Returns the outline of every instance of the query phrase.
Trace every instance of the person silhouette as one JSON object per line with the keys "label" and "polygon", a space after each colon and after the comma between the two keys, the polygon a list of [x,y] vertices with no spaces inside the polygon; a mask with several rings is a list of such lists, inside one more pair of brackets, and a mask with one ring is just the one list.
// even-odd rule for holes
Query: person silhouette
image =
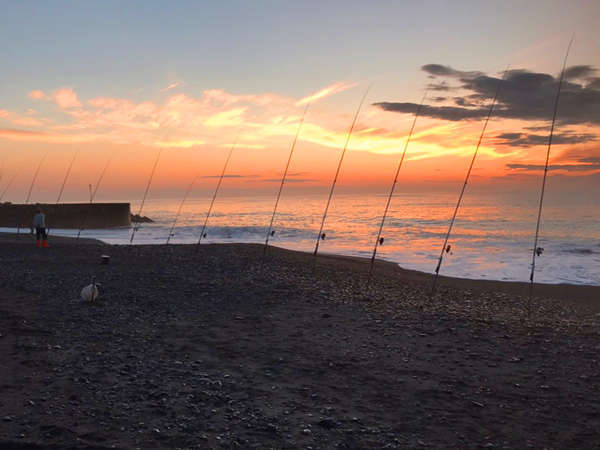
{"label": "person silhouette", "polygon": [[36,231],[37,247],[40,248],[42,247],[47,248],[49,247],[47,237],[46,227],[45,220],[45,215],[41,209],[37,209],[33,219],[33,226]]}

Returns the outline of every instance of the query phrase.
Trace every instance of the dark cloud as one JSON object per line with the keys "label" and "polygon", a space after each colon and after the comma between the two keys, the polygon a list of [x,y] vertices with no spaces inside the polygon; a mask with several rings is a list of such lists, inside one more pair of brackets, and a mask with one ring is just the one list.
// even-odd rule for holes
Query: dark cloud
{"label": "dark cloud", "polygon": [[[507,71],[505,80],[502,84],[494,113],[496,117],[534,121],[546,121],[551,119],[558,83],[558,78],[548,74],[519,69]],[[424,105],[421,114],[428,117],[453,121],[468,119],[479,119],[487,115],[489,101],[494,97],[500,78],[473,71],[466,72],[437,64],[429,64],[421,68],[432,76],[458,79],[461,89],[467,91],[466,95],[453,98],[458,107]],[[590,66],[574,66],[568,68],[566,72],[571,74],[570,79],[563,82],[557,119],[564,124],[600,124],[600,78],[589,78],[586,85],[571,81],[594,73],[595,69]],[[418,105],[413,103],[393,102],[379,102],[373,104],[384,110],[403,113],[410,113],[415,111]]]}
{"label": "dark cloud", "polygon": [[516,140],[521,138],[521,137],[525,135],[522,133],[503,133],[501,134],[496,136],[496,138],[507,140]]}
{"label": "dark cloud", "polygon": [[427,88],[431,91],[449,91],[455,89],[454,87],[450,86],[447,82],[444,81],[437,83],[430,83]]}
{"label": "dark cloud", "polygon": [[[424,116],[454,121],[465,119],[472,119],[484,117],[487,115],[487,111],[480,109],[471,109],[459,107],[443,106],[435,106],[423,105],[420,114]],[[381,102],[373,104],[386,111],[406,113],[414,113],[418,109],[419,105],[415,103],[400,103]]]}
{"label": "dark cloud", "polygon": [[421,67],[421,69],[427,73],[436,77],[448,77],[460,79],[465,78],[470,78],[482,75],[482,72],[474,71],[460,71],[455,69],[451,67],[438,64],[428,64]]}
{"label": "dark cloud", "polygon": [[600,164],[600,156],[591,156],[593,157],[588,157],[580,158],[579,161],[580,162],[596,164]]}
{"label": "dark cloud", "polygon": [[[548,170],[551,171],[561,170],[570,172],[577,171],[581,171],[600,170],[600,157],[580,158],[575,164],[556,164],[548,166]],[[528,171],[540,171],[544,170],[544,165],[540,164],[518,164],[507,164],[506,167],[511,170]]]}
{"label": "dark cloud", "polygon": [[448,98],[444,97],[432,97],[431,100],[435,102],[442,102],[446,100]]}
{"label": "dark cloud", "polygon": [[480,102],[474,103],[476,102],[471,102],[468,98],[464,97],[454,97],[453,100],[456,105],[464,107],[470,107],[479,106]]}
{"label": "dark cloud", "polygon": [[287,176],[290,177],[294,177],[307,175],[310,172],[303,171],[305,172],[288,172]]}
{"label": "dark cloud", "polygon": [[452,76],[456,71],[450,67],[437,64],[428,64],[421,67],[421,71],[422,70],[432,75],[437,76]]}
{"label": "dark cloud", "polygon": [[544,125],[540,126],[528,126],[523,128],[527,130],[530,131],[543,131],[548,132],[550,129],[550,125]]}
{"label": "dark cloud", "polygon": [[[498,145],[506,145],[516,147],[526,147],[540,145],[547,145],[549,137],[547,134],[543,135],[536,134],[514,133],[503,133],[495,136]],[[557,145],[564,144],[575,144],[589,142],[596,140],[597,136],[593,134],[585,133],[578,134],[566,132],[564,133],[554,133],[552,143]]]}
{"label": "dark cloud", "polygon": [[564,79],[584,79],[591,78],[597,71],[593,66],[587,65],[578,65],[569,67],[565,70]]}
{"label": "dark cloud", "polygon": [[[249,175],[231,174],[227,174],[222,177],[224,178],[257,178],[260,176],[258,175]],[[201,178],[219,178],[222,176],[220,175],[206,175]]]}
{"label": "dark cloud", "polygon": [[[319,181],[315,179],[301,178],[289,178],[291,179],[286,179],[286,183],[301,183],[314,182]],[[264,179],[260,181],[269,182],[281,182],[281,178],[274,178],[272,179]]]}

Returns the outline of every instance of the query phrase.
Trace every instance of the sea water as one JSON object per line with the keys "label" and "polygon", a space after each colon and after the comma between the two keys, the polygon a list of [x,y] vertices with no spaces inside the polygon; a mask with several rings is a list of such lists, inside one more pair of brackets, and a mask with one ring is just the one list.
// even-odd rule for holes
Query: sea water
{"label": "sea water", "polygon": [[[461,206],[449,241],[451,252],[445,252],[440,274],[465,278],[516,281],[529,281],[537,212],[537,200],[534,195],[528,198],[518,193],[500,195],[490,194],[466,197]],[[568,198],[557,201],[549,200],[544,206],[538,246],[545,250],[536,260],[535,281],[540,282],[600,285],[600,204],[581,199]],[[402,267],[433,274],[456,202],[456,194],[442,193],[394,195],[383,231],[384,243],[378,248],[377,257],[398,263]],[[366,257],[371,256],[386,200],[386,195],[335,194],[324,227],[326,238],[320,244],[320,252]],[[264,243],[275,200],[274,195],[219,195],[207,225],[205,243]],[[326,200],[323,195],[283,195],[274,222],[275,233],[270,239],[271,245],[297,250],[313,252]],[[136,232],[134,244],[165,244],[182,199],[148,199],[142,214],[154,219],[154,223],[143,223]],[[170,240],[172,244],[190,244],[198,241],[210,201],[209,197],[188,199],[184,205]],[[128,244],[131,234],[129,227],[104,230],[84,230],[81,237],[93,237],[112,244]],[[52,230],[51,234],[69,236],[77,234],[71,230]],[[132,212],[137,212],[138,205],[132,203]]]}

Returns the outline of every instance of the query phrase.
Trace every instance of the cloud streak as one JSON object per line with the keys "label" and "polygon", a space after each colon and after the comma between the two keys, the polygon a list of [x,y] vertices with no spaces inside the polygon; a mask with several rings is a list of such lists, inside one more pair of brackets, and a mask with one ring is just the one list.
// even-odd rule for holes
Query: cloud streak
{"label": "cloud streak", "polygon": [[[517,133],[503,133],[495,136],[496,144],[501,145],[505,145],[515,147],[528,147],[540,145],[548,145],[549,135],[530,134],[515,132]],[[575,133],[566,132],[564,133],[554,133],[552,141],[553,145],[576,144],[595,141],[597,139],[597,135],[589,133],[583,133],[579,134]]]}
{"label": "cloud streak", "polygon": [[177,82],[173,82],[175,83],[172,83],[166,87],[160,90],[160,92],[167,92],[180,86],[181,86],[181,83]]}
{"label": "cloud streak", "polygon": [[[250,175],[234,174],[226,174],[222,176],[225,178],[245,179],[252,178],[259,178],[259,175],[254,174]],[[221,175],[206,175],[201,177],[201,178],[212,179],[217,178],[221,178]]]}
{"label": "cloud streak", "polygon": [[301,99],[295,103],[296,106],[300,106],[309,103],[313,103],[319,100],[357,86],[357,83],[352,83],[338,82],[326,87],[319,90],[312,94]]}
{"label": "cloud streak", "polygon": [[[581,158],[575,162],[570,164],[553,164],[548,166],[549,171],[585,172],[594,171],[600,171],[600,157],[587,157],[585,158]],[[536,172],[543,171],[545,166],[542,164],[530,164],[513,163],[505,165],[507,169],[512,170],[531,172]]]}
{"label": "cloud streak", "polygon": [[[91,140],[112,142],[118,144],[127,144],[131,143],[161,147],[186,148],[202,145],[229,146],[232,133],[239,133],[238,147],[262,149],[283,138],[287,139],[295,135],[300,112],[295,107],[308,101],[316,101],[352,88],[356,83],[337,82],[318,90],[306,97],[298,99],[271,93],[238,95],[217,89],[206,90],[197,98],[181,93],[173,95],[161,103],[150,101],[135,102],[129,99],[102,96],[81,100],[72,88],[61,88],[51,92],[31,91],[28,96],[33,100],[54,103],[60,113],[70,116],[71,121],[60,120],[46,129],[49,133],[79,140],[84,136]],[[326,118],[327,126],[306,121],[299,139],[326,147],[339,147],[342,143],[347,127],[344,116],[327,114]],[[397,148],[397,143],[393,141],[401,136],[396,133],[358,124],[356,135],[349,148],[379,151],[386,148]],[[315,110],[314,118],[320,114]]]}

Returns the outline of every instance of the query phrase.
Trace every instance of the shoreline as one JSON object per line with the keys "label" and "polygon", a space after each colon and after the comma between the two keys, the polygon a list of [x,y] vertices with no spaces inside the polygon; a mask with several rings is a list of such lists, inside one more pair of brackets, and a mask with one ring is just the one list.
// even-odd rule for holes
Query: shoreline
{"label": "shoreline", "polygon": [[[535,284],[540,285],[566,286],[600,287],[600,280],[596,279],[595,271],[589,272],[594,265],[596,261],[590,260],[583,262],[573,262],[563,268],[563,271],[552,270],[547,273],[538,267]],[[442,267],[441,277],[488,282],[501,282],[530,284],[528,279],[523,279],[524,272],[520,271],[518,276],[513,270],[503,271],[499,268],[487,271],[483,265],[482,272],[477,276],[473,270],[458,270],[454,267]],[[378,260],[397,264],[405,270],[433,275],[433,265],[413,264],[410,268],[402,265],[407,262],[398,255],[385,255],[384,259],[378,254]],[[97,235],[93,237],[87,237],[84,239],[95,239],[108,245],[129,245],[130,228],[122,227],[117,230],[126,231],[125,235]],[[355,251],[333,247],[328,253],[321,251],[319,255],[325,254],[370,259],[363,251]],[[251,240],[237,242],[215,239],[215,241],[206,241],[202,244],[231,245],[261,245],[263,241]],[[290,242],[272,242],[270,246],[306,253],[312,253],[312,249],[300,248]],[[583,282],[581,277],[573,275],[564,275],[577,268],[581,263],[588,269],[586,282]],[[134,246],[149,245],[164,246],[164,242],[149,239],[140,241],[138,233]],[[66,234],[50,234],[50,239],[75,238]],[[522,261],[517,265],[521,270],[531,263],[529,254],[526,261]],[[168,245],[195,245],[195,242],[172,242]],[[16,234],[8,230],[0,230],[0,235],[14,236]],[[545,263],[556,265],[557,261],[550,259]],[[465,263],[469,265],[469,259],[465,259]]]}
{"label": "shoreline", "polygon": [[[479,292],[493,290],[497,290],[507,293],[524,296],[528,295],[530,283],[522,281],[477,279],[440,275],[438,279],[439,284],[455,287],[468,287]],[[600,304],[600,286],[585,284],[555,283],[544,283],[534,282],[534,295],[540,297],[552,297],[567,300],[576,297],[585,301],[592,301],[597,298]],[[418,270],[403,268],[399,263],[381,259],[376,259],[375,268],[387,267],[386,271],[396,269],[402,279],[430,283],[434,277],[433,273],[422,272]],[[353,261],[358,265],[365,266],[366,274],[371,258],[323,252],[319,254],[318,259],[328,260]],[[0,232],[0,245],[4,243],[27,243],[25,240],[29,233],[22,233],[20,238],[16,233]],[[110,244],[96,238],[80,238],[78,243],[102,245],[108,248],[123,247],[129,247],[129,244]],[[162,248],[166,251],[172,247],[195,248],[195,244],[176,244],[167,245],[161,244],[135,244],[134,247],[151,247]],[[74,245],[78,242],[77,238],[52,235],[51,242],[61,245]],[[254,243],[213,243],[200,245],[205,246],[245,246],[262,248],[264,244]],[[311,252],[295,250],[269,245],[269,249],[300,254],[312,258]]]}

